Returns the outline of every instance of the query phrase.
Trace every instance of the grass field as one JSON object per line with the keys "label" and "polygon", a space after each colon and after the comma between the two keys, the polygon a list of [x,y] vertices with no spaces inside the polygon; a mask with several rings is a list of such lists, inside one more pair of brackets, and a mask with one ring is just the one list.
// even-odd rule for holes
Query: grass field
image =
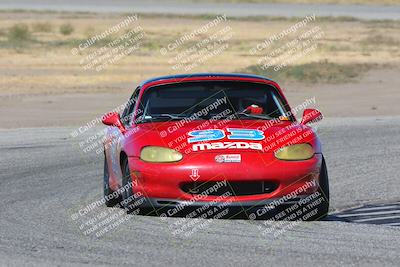
{"label": "grass field", "polygon": [[[165,56],[159,50],[172,44],[182,36],[204,26],[216,16],[176,16],[141,15],[131,26],[140,26],[145,34],[139,49],[111,64],[103,71],[85,70],[79,62],[85,57],[127,32],[128,28],[112,34],[100,40],[87,49],[75,56],[70,52],[95,34],[100,34],[123,20],[127,15],[116,15],[81,13],[15,12],[0,12],[0,94],[21,94],[122,91],[132,89],[133,85],[142,80],[153,76],[186,72],[181,70],[175,70],[170,62],[177,56],[181,56],[184,50],[197,44],[208,37],[209,33],[198,34]],[[219,71],[226,72],[250,72],[272,77],[281,82],[291,81],[299,83],[341,83],[355,81],[368,70],[375,68],[400,66],[400,22],[392,21],[361,21],[346,18],[338,19],[317,18],[296,32],[274,42],[269,48],[254,54],[248,52],[271,36],[289,28],[303,18],[292,19],[259,17],[248,19],[229,19],[221,25],[228,26],[233,34],[227,42],[227,48],[221,53],[211,57],[194,67],[189,72]],[[259,58],[297,38],[299,34],[318,26],[324,34],[316,43],[318,48],[278,71],[260,69],[258,63]]]}

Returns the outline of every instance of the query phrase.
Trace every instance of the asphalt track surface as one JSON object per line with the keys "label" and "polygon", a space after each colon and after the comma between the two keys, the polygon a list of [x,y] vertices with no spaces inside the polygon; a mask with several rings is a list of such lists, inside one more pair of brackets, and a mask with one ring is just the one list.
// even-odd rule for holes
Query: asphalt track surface
{"label": "asphalt track surface", "polygon": [[225,14],[229,16],[239,17],[262,16],[303,17],[307,15],[314,14],[318,17],[332,16],[337,17],[343,16],[348,17],[353,17],[361,19],[400,19],[400,6],[359,5],[343,5],[321,4],[278,4],[234,3],[214,3],[174,1],[163,1],[159,0],[141,1],[119,0],[70,0],[66,1],[62,0],[2,0],[0,3],[0,9],[17,9],[40,10],[67,11],[106,12],[141,13],[168,14],[183,14],[188,15],[211,14]]}
{"label": "asphalt track surface", "polygon": [[[260,230],[266,229],[262,221],[234,220],[213,220],[205,227],[187,237],[171,235],[171,226],[180,218],[166,218],[131,215],[120,215],[125,221],[109,232],[100,237],[84,234],[71,216],[84,205],[101,197],[102,171],[102,157],[92,153],[83,153],[78,144],[86,136],[71,137],[70,133],[77,128],[53,128],[7,129],[0,130],[0,195],[2,202],[0,213],[0,266],[68,266],[72,265],[187,266],[221,265],[236,266],[280,266],[307,265],[397,266],[400,261],[400,227],[374,224],[343,222],[339,217],[343,210],[368,204],[399,202],[400,180],[398,172],[400,168],[400,117],[378,119],[371,118],[357,119],[326,119],[318,129],[324,148],[331,185],[331,214],[326,221],[302,222],[276,236],[272,233],[263,235]],[[123,209],[101,207],[97,211],[117,213]],[[399,211],[393,216],[400,223]],[[271,226],[279,230],[279,221]]]}

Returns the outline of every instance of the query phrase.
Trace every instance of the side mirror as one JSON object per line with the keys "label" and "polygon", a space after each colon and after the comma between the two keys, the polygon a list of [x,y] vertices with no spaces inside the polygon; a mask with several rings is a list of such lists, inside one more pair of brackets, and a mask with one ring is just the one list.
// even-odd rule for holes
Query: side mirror
{"label": "side mirror", "polygon": [[116,127],[122,132],[120,133],[125,133],[126,131],[125,127],[124,126],[121,121],[119,114],[115,112],[111,112],[103,116],[102,119],[103,124]]}
{"label": "side mirror", "polygon": [[306,124],[310,122],[316,122],[322,120],[323,116],[321,112],[316,109],[305,109],[303,112],[303,117],[301,123],[302,124]]}

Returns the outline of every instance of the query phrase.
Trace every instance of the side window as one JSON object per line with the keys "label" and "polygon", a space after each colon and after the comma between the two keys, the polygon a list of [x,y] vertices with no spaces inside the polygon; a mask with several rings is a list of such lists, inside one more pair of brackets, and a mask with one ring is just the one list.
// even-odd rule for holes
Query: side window
{"label": "side window", "polygon": [[137,99],[138,96],[140,91],[140,87],[137,87],[128,102],[122,114],[121,115],[121,119],[123,123],[125,126],[129,126],[131,123],[133,112]]}

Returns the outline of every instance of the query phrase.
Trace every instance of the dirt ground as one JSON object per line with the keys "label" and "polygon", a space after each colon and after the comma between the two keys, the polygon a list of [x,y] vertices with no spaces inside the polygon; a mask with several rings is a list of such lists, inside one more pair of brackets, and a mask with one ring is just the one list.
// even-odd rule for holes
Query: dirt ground
{"label": "dirt ground", "polygon": [[[125,102],[137,84],[142,80],[161,75],[180,73],[183,71],[175,71],[169,61],[183,51],[178,49],[164,57],[159,50],[216,17],[165,17],[143,16],[135,23],[143,28],[146,35],[140,50],[127,56],[103,71],[83,70],[80,62],[89,52],[74,55],[70,52],[89,37],[99,33],[120,22],[124,15],[108,15],[35,12],[0,12],[0,96],[1,128],[55,126],[74,126],[83,125]],[[322,20],[317,20],[309,24],[304,30],[318,26],[324,34],[318,42],[318,49],[294,62],[293,65],[314,64],[314,70],[319,68],[318,62],[327,61],[334,63],[336,70],[342,66],[353,66],[357,76],[346,82],[339,71],[336,83],[320,82],[311,83],[297,73],[296,80],[282,79],[277,81],[284,87],[285,93],[292,107],[302,103],[309,98],[316,98],[316,107],[320,109],[326,117],[351,117],[400,115],[399,95],[400,79],[400,23],[392,21]],[[229,26],[234,33],[233,38],[229,40],[229,47],[221,54],[212,58],[189,72],[237,72],[255,64],[266,51],[252,55],[248,54],[250,50],[270,36],[290,27],[300,20],[258,18],[254,20],[232,19],[220,26]],[[20,41],[12,39],[10,35],[13,26],[22,23],[28,26],[29,38],[25,40],[25,46],[19,47]],[[297,32],[287,40],[280,40],[271,45],[271,50],[282,47],[301,32]],[[60,34],[59,27],[69,23],[73,28],[73,33],[66,35]],[[201,34],[187,44],[193,45],[205,38],[208,34]],[[90,52],[98,50],[101,46],[92,46]],[[17,38],[22,38],[20,32],[14,30]],[[329,74],[328,68],[321,75]],[[307,72],[307,69],[300,69],[296,71]]]}
{"label": "dirt ground", "polygon": [[[400,69],[381,69],[368,72],[363,79],[356,83],[325,85],[313,85],[309,86],[298,84],[288,84],[284,85],[284,91],[292,107],[302,104],[307,99],[315,97],[317,103],[313,107],[320,109],[326,118],[335,117],[358,117],[371,116],[371,117],[400,115],[399,95],[400,81]],[[100,117],[106,112],[115,108],[127,101],[130,95],[130,90],[125,90],[120,93],[84,93],[62,94],[17,95],[0,98],[1,128],[64,126],[80,126]],[[125,85],[133,89],[135,85]],[[301,113],[296,116],[301,119]]]}
{"label": "dirt ground", "polygon": [[[223,2],[244,3],[285,3],[306,4],[348,4],[371,5],[396,5],[400,4],[398,0],[207,0],[210,2],[220,2],[225,3]],[[190,0],[193,1],[195,0]]]}

